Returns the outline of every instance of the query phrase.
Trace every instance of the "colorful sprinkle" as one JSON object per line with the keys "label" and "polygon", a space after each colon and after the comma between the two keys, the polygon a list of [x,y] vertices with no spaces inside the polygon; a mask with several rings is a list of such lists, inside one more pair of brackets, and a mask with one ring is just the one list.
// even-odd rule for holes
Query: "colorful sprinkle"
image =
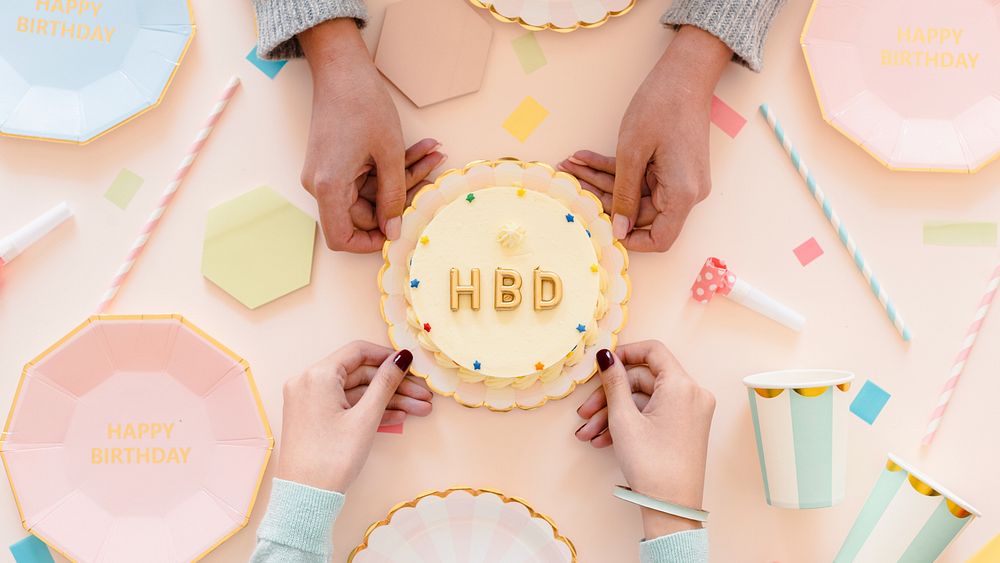
{"label": "colorful sprinkle", "polygon": [[423,330],[426,332],[430,332],[431,330],[431,325],[428,323],[424,323],[423,326]]}
{"label": "colorful sprinkle", "polygon": [[410,287],[416,289],[414,288],[418,288],[420,283],[419,279],[415,278],[410,280]]}
{"label": "colorful sprinkle", "polygon": [[597,273],[599,270],[599,268],[597,264],[595,263],[590,266],[590,271],[594,273]]}
{"label": "colorful sprinkle", "polygon": [[566,214],[565,217],[567,222],[572,223],[575,221],[575,217],[571,214]]}
{"label": "colorful sprinkle", "polygon": [[535,367],[536,371],[542,371],[544,368],[545,367],[543,363],[541,362],[537,362],[534,367]]}
{"label": "colorful sprinkle", "polygon": [[516,191],[516,195],[519,197],[523,197],[526,193],[526,190],[523,188],[518,188]]}
{"label": "colorful sprinkle", "polygon": [[474,201],[475,197],[476,196],[472,193],[469,193],[465,198],[467,202],[471,203]]}
{"label": "colorful sprinkle", "polygon": [[420,243],[424,245],[428,244],[429,242],[429,238],[427,235],[423,235],[419,240]]}
{"label": "colorful sprinkle", "polygon": [[587,233],[588,238],[591,238],[592,236],[590,231],[588,230],[590,229],[585,229],[586,235]]}
{"label": "colorful sprinkle", "polygon": [[477,371],[481,369],[481,362],[477,360],[476,359],[473,363],[473,369]]}
{"label": "colorful sprinkle", "polygon": [[576,330],[581,333],[582,333],[586,332],[587,328],[584,324],[579,324],[576,326]]}

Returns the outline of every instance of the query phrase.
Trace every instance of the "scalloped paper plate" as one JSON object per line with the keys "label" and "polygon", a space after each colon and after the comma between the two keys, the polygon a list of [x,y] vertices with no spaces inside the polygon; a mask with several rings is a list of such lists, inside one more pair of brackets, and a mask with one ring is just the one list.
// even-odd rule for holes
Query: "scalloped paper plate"
{"label": "scalloped paper plate", "polygon": [[493,0],[469,0],[474,6],[488,10],[496,19],[509,23],[516,23],[529,30],[540,31],[548,29],[559,32],[568,32],[583,28],[594,28],[606,23],[610,18],[626,14],[634,7],[636,0]]}
{"label": "scalloped paper plate", "polygon": [[571,541],[560,534],[552,520],[536,511],[522,499],[509,497],[495,490],[459,487],[446,490],[426,493],[411,501],[396,505],[385,519],[371,525],[366,532],[362,543],[354,549],[348,559],[349,563],[395,563],[406,561],[480,563],[573,563],[577,562],[575,549]]}
{"label": "scalloped paper plate", "polygon": [[[452,397],[466,407],[485,407],[495,411],[538,408],[549,400],[562,398],[570,394],[576,386],[589,380],[596,372],[596,352],[602,348],[615,349],[617,336],[627,319],[627,303],[631,294],[627,251],[612,237],[610,220],[596,197],[582,189],[574,177],[543,163],[504,158],[493,161],[475,161],[460,169],[452,169],[441,174],[434,183],[422,188],[404,214],[400,239],[386,243],[383,249],[384,264],[379,274],[382,318],[387,322],[389,340],[397,350],[406,348],[415,355],[410,371],[426,380],[429,387],[437,393]],[[599,334],[595,343],[586,347],[583,360],[567,368],[556,378],[546,383],[539,381],[524,389],[487,387],[483,382],[472,383],[460,380],[458,369],[441,366],[431,352],[422,347],[407,327],[407,304],[404,292],[409,279],[405,265],[421,234],[437,209],[461,195],[497,186],[520,186],[547,194],[564,203],[571,211],[587,223],[595,240],[604,241],[600,263],[608,274],[608,312],[598,323]]]}
{"label": "scalloped paper plate", "polygon": [[159,103],[183,57],[195,32],[193,14],[189,0],[3,0],[0,4],[0,135],[85,144]]}

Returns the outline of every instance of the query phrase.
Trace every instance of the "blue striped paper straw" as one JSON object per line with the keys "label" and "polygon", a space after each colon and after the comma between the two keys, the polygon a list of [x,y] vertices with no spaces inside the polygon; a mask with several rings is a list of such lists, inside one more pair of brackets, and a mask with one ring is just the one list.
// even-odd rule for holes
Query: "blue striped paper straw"
{"label": "blue striped paper straw", "polygon": [[824,214],[837,233],[838,237],[853,259],[855,264],[882,306],[896,329],[905,341],[911,341],[911,333],[882,285],[879,282],[837,213],[833,209],[827,198],[798,152],[791,144],[784,130],[767,104],[762,104],[759,109],[800,175],[804,179],[809,191],[820,206]]}

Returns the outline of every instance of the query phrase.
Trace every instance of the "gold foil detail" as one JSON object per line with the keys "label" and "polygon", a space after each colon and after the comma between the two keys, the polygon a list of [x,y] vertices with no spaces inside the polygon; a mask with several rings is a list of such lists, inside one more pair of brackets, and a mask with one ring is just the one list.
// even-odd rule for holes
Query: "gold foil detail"
{"label": "gold foil detail", "polygon": [[[543,271],[536,268],[534,271],[534,282],[533,286],[534,310],[545,310],[554,308],[561,302],[563,295],[563,287],[561,279],[558,275],[552,272]],[[544,288],[547,282],[552,288],[551,296],[547,299],[544,296]]]}
{"label": "gold foil detail", "polygon": [[926,496],[938,496],[941,494],[912,474],[908,474],[908,479],[912,487],[919,493]]}
{"label": "gold foil detail", "polygon": [[783,393],[784,389],[759,389],[755,388],[754,391],[760,396],[766,398],[772,398],[777,397]]}
{"label": "gold foil detail", "polygon": [[958,518],[963,519],[968,517],[972,514],[970,512],[964,509],[949,499],[946,499],[946,503],[949,511],[952,515]]}
{"label": "gold foil detail", "polygon": [[847,392],[850,388],[852,383],[848,382],[846,383],[838,384],[837,387],[840,391]]}
{"label": "gold foil detail", "polygon": [[471,285],[460,285],[458,269],[452,268],[450,271],[450,304],[451,310],[456,311],[459,309],[461,294],[467,294],[471,296],[472,306],[473,310],[480,310],[481,293],[480,290],[481,285],[480,280],[480,271],[477,267],[471,270]]}
{"label": "gold foil detail", "polygon": [[891,472],[895,472],[902,471],[902,467],[897,464],[890,459],[886,463],[886,469]]}
{"label": "gold foil detail", "polygon": [[815,387],[811,388],[797,388],[793,390],[801,396],[810,397],[816,397],[820,396],[826,392],[829,387]]}
{"label": "gold foil detail", "polygon": [[522,301],[521,289],[522,285],[522,280],[521,276],[517,271],[509,269],[497,268],[495,274],[495,296],[494,305],[496,310],[510,310],[514,309],[520,305]]}

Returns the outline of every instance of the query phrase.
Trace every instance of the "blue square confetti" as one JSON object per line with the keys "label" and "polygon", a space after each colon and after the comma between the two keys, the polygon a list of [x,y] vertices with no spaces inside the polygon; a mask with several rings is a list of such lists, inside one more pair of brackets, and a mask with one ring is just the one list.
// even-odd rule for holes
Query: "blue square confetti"
{"label": "blue square confetti", "polygon": [[245,58],[270,78],[273,80],[278,73],[288,62],[284,60],[273,61],[271,60],[264,60],[259,58],[256,45],[252,49]]}
{"label": "blue square confetti", "polygon": [[871,381],[870,380],[865,382],[861,389],[850,405],[850,411],[870,425],[874,423],[875,419],[879,416],[890,397],[889,393]]}
{"label": "blue square confetti", "polygon": [[48,546],[34,535],[29,536],[13,544],[11,544],[9,548],[14,558],[17,563],[54,563],[54,560],[49,550]]}

